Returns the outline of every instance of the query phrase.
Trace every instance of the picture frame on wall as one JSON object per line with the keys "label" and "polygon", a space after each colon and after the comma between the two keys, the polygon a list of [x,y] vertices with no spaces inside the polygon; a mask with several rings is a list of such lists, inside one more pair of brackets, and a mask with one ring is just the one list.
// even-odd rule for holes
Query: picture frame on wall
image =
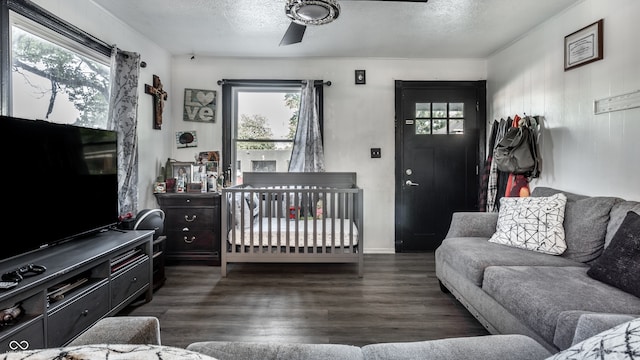
{"label": "picture frame on wall", "polygon": [[603,59],[603,19],[601,19],[575,32],[565,36],[564,43],[564,70],[567,71],[587,64],[596,61]]}
{"label": "picture frame on wall", "polygon": [[215,90],[193,89],[185,88],[184,99],[183,120],[188,121],[212,123],[216,122],[217,93]]}

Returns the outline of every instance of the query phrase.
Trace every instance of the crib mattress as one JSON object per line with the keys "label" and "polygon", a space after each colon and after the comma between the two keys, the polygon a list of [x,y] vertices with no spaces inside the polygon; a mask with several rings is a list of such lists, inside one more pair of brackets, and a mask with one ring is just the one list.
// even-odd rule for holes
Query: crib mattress
{"label": "crib mattress", "polygon": [[[228,232],[228,240],[230,244],[249,246],[264,246],[327,247],[345,247],[357,245],[358,241],[358,231],[354,222],[349,219],[294,219],[262,218],[255,219],[252,227],[241,229],[237,226]],[[287,240],[287,228],[289,232],[288,243]]]}

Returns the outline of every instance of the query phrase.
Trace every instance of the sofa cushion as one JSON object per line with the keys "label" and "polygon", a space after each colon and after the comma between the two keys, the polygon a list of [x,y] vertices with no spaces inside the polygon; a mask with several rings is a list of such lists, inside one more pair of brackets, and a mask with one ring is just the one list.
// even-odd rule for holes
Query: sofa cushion
{"label": "sofa cushion", "polygon": [[545,187],[536,187],[532,192],[532,196],[537,197],[547,197],[559,193],[564,193],[567,197],[567,202],[565,212],[564,226],[567,249],[562,256],[581,262],[587,263],[597,258],[603,251],[610,211],[614,205],[622,200],[615,197],[592,197],[566,192],[556,189]]}
{"label": "sofa cushion", "polygon": [[544,253],[552,255],[560,255],[567,249],[563,224],[565,213],[566,196],[560,193],[549,197],[504,197],[500,199],[500,207],[496,231],[488,241],[491,242]]}
{"label": "sofa cushion", "polygon": [[557,256],[551,256],[546,254],[488,242],[486,238],[466,237],[464,238],[453,238],[445,239],[435,252],[436,260],[436,264],[444,262],[448,263],[462,275],[477,286],[482,286],[484,271],[488,266],[515,266],[519,265],[534,266],[587,266],[572,260]]}
{"label": "sofa cushion", "polygon": [[572,360],[570,359],[595,360],[606,359],[617,360],[632,360],[640,357],[640,319],[634,319],[585,340],[571,347],[552,356],[547,360]]}
{"label": "sofa cushion", "polygon": [[589,268],[581,267],[516,266],[502,267],[493,266],[486,268],[482,287],[484,291],[498,302],[508,311],[537,333],[549,343],[553,343],[557,321],[561,313],[565,311],[576,310],[628,314],[640,314],[640,298],[589,277],[586,273]]}
{"label": "sofa cushion", "polygon": [[592,265],[587,274],[593,278],[609,284],[634,295],[640,298],[640,216],[633,211],[629,211],[626,217],[618,229],[610,244],[603,253]]}
{"label": "sofa cushion", "polygon": [[604,248],[607,248],[611,241],[613,237],[616,233],[620,225],[623,221],[629,211],[633,211],[638,214],[640,214],[640,202],[634,201],[622,201],[615,204],[611,210],[610,215],[610,219],[607,226],[607,232],[606,232]]}
{"label": "sofa cushion", "polygon": [[630,320],[637,316],[622,314],[613,314],[598,312],[575,310],[561,312],[558,317],[553,342],[559,349],[565,349],[581,341],[598,333]]}
{"label": "sofa cushion", "polygon": [[194,351],[214,357],[219,360],[318,360],[333,359],[356,360],[363,360],[362,352],[360,348],[356,346],[337,344],[307,344],[264,342],[238,342],[216,341],[206,341],[193,343],[187,346],[188,350]]}
{"label": "sofa cushion", "polygon": [[551,354],[541,345],[532,339],[522,335],[490,335],[484,336],[445,339],[416,342],[371,344],[362,347],[362,352],[365,359],[369,360],[410,359],[433,360],[449,360],[453,359],[460,360],[502,359],[515,358],[521,360],[543,359]]}
{"label": "sofa cushion", "polygon": [[621,324],[632,320],[638,316],[634,316],[619,314],[613,314],[593,313],[583,315],[579,318],[573,340],[572,345],[574,345],[602,332]]}

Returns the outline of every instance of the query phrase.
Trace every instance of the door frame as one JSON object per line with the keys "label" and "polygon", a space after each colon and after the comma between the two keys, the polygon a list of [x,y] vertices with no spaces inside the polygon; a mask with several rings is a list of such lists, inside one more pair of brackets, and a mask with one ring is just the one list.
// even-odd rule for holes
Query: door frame
{"label": "door frame", "polygon": [[431,90],[440,88],[455,89],[463,89],[474,88],[476,91],[476,98],[479,99],[477,106],[477,117],[480,125],[478,131],[478,157],[477,161],[478,167],[477,176],[478,188],[480,189],[482,169],[486,156],[486,127],[487,122],[486,115],[486,96],[487,92],[486,87],[486,80],[468,81],[421,81],[413,80],[409,81],[401,80],[395,80],[395,117],[394,121],[395,125],[395,191],[394,214],[395,233],[394,240],[396,253],[402,252],[402,230],[403,223],[400,216],[401,212],[402,172],[404,168],[403,161],[403,138],[404,140],[403,112],[402,108],[403,102],[403,91],[411,89],[420,89]]}

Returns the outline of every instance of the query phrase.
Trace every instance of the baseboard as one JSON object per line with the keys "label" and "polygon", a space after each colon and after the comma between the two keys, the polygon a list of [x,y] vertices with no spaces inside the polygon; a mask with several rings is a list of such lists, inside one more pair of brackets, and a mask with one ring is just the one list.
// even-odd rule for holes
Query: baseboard
{"label": "baseboard", "polygon": [[364,250],[364,254],[395,254],[395,249],[393,248],[365,248]]}

